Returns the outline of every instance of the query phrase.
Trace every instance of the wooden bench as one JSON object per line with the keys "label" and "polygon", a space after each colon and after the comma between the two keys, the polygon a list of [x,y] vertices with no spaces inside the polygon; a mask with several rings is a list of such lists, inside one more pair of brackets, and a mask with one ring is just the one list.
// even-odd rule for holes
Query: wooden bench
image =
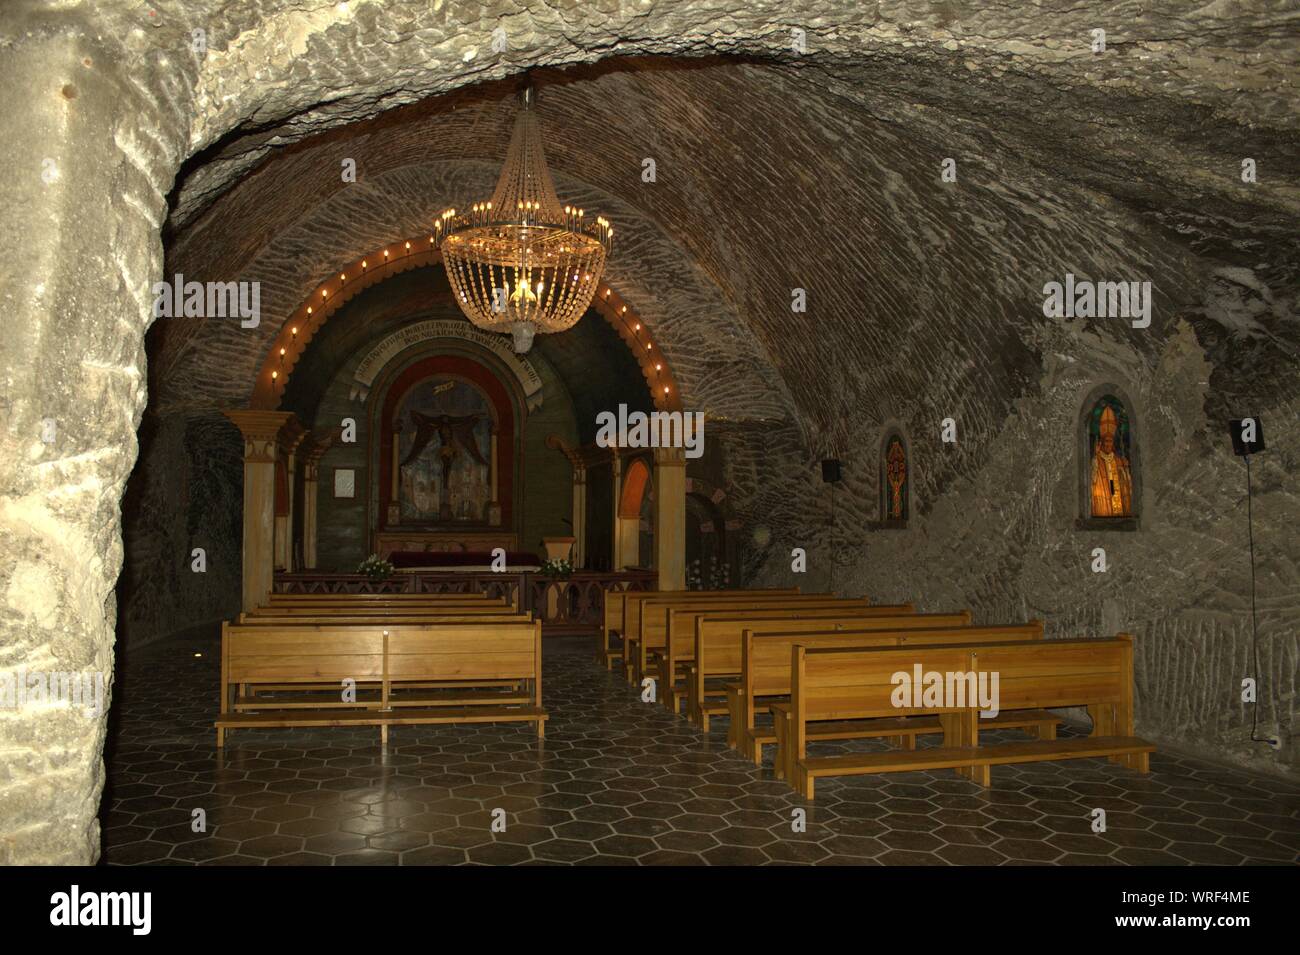
{"label": "wooden bench", "polygon": [[[796,644],[792,650],[792,689],[790,705],[790,781],[805,798],[814,799],[817,777],[950,768],[982,785],[989,786],[991,765],[1104,756],[1140,772],[1147,772],[1153,745],[1133,735],[1133,639],[1124,633],[1114,639],[1057,640],[958,646],[945,645],[886,648],[810,648]],[[1006,711],[1087,705],[1094,722],[1091,737],[1072,739],[1045,739],[980,746],[979,702],[946,700],[937,706],[901,708],[894,705],[894,673],[912,672],[918,664],[924,672],[999,673],[999,708]],[[809,757],[806,752],[810,722],[875,718],[895,719],[910,715],[937,716],[944,730],[943,746],[841,756]]]}
{"label": "wooden bench", "polygon": [[649,673],[649,654],[662,648],[666,642],[668,612],[675,609],[730,609],[740,612],[770,607],[784,609],[789,608],[808,607],[814,604],[833,605],[846,599],[833,593],[777,594],[758,592],[744,592],[733,595],[696,599],[688,591],[674,594],[663,594],[637,602],[635,609],[637,617],[635,627],[630,622],[624,642],[625,661],[628,683],[638,685]]}
{"label": "wooden bench", "polygon": [[[623,620],[629,596],[641,597],[652,594],[674,594],[685,591],[698,596],[721,594],[731,595],[760,591],[716,590],[669,591],[658,590],[606,590],[604,594],[604,615],[599,635],[595,639],[595,661],[606,669],[614,668],[614,661],[623,658],[623,648],[611,646],[610,637],[622,639],[625,628]],[[797,588],[792,590],[771,590],[779,594],[797,594]]]}
{"label": "wooden bench", "polygon": [[[795,594],[799,592],[798,588],[774,588],[754,590],[689,591],[628,591],[607,593],[602,631],[597,644],[596,660],[610,670],[614,661],[624,662],[626,645],[626,637],[630,629],[634,631],[639,620],[637,606],[639,601],[650,598],[686,594],[701,599],[733,597],[752,593],[775,594]],[[615,648],[610,645],[611,636],[618,636],[623,646]]]}
{"label": "wooden bench", "polygon": [[[660,649],[648,651],[648,667],[664,691],[664,703],[676,713],[678,700],[687,701],[687,716],[699,724],[699,707],[690,705],[690,695],[701,626],[707,627],[709,633],[733,632],[738,647],[741,631],[750,622],[760,629],[765,626],[780,628],[785,625],[823,629],[838,629],[852,622],[865,619],[890,618],[914,613],[911,605],[871,605],[867,599],[812,599],[799,604],[773,603],[749,609],[737,609],[733,606],[701,610],[697,608],[674,608],[669,611],[664,644]],[[726,674],[734,677],[740,672],[738,663]]]}
{"label": "wooden bench", "polygon": [[[514,721],[534,722],[541,738],[547,716],[541,704],[541,623],[526,615],[489,618],[445,618],[433,624],[398,623],[325,625],[287,624],[223,625],[220,711],[216,724],[218,748],[224,745],[225,733],[238,728],[361,725],[378,725],[385,745],[390,725]],[[345,680],[355,681],[356,701],[345,701],[340,690]],[[321,694],[322,687],[336,690],[332,699]],[[287,695],[265,693],[288,690]]]}
{"label": "wooden bench", "polygon": [[[728,745],[753,759],[756,765],[762,765],[762,746],[778,742],[778,726],[758,727],[756,715],[788,698],[792,687],[791,652],[796,643],[810,648],[831,647],[881,647],[1028,641],[1042,639],[1043,623],[1037,620],[1024,624],[969,626],[969,610],[953,614],[915,614],[902,620],[872,621],[831,631],[817,629],[811,624],[799,623],[798,628],[774,626],[747,628],[740,641],[739,680],[724,684],[729,722],[727,734]],[[725,639],[713,649],[706,649],[706,665],[716,672],[732,664],[733,645]],[[842,740],[844,727],[808,727],[809,739],[824,729]],[[782,777],[785,762],[778,756],[775,772]],[[707,705],[714,716],[722,709],[718,703]],[[899,745],[907,745],[907,741],[899,738]],[[708,657],[721,656],[710,663]],[[884,734],[898,738],[904,734]]]}
{"label": "wooden bench", "polygon": [[[757,618],[793,620],[800,619],[839,619],[851,616],[881,616],[911,611],[873,607],[867,599],[829,598],[813,599],[792,604],[779,600],[754,609],[739,610],[731,606],[702,609],[698,606],[670,607],[667,612],[662,646],[655,649],[646,648],[644,672],[656,679],[661,703],[676,714],[687,694],[686,677],[688,668],[694,659],[696,629],[699,621],[720,615],[732,618],[751,615]],[[647,624],[646,644],[656,629]]]}
{"label": "wooden bench", "polygon": [[696,627],[693,657],[687,669],[686,680],[687,716],[707,731],[711,717],[728,713],[727,688],[742,678],[744,633],[748,631],[757,636],[772,634],[788,637],[806,633],[822,637],[832,634],[966,626],[970,621],[970,611],[916,614],[910,604],[882,605],[848,613],[807,615],[792,620],[760,612],[743,616],[714,615],[700,620]]}

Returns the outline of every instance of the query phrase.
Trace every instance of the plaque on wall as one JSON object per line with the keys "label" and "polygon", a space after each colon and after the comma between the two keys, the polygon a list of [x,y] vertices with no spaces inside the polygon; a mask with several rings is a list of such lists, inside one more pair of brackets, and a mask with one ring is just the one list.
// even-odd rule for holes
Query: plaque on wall
{"label": "plaque on wall", "polygon": [[355,469],[335,468],[334,473],[334,498],[339,499],[355,499]]}

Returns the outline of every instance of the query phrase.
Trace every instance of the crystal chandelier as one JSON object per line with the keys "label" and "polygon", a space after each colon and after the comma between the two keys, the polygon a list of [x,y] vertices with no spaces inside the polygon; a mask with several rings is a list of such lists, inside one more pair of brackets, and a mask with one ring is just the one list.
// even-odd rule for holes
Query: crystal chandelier
{"label": "crystal chandelier", "polygon": [[448,278],[460,306],[471,322],[484,330],[512,334],[515,353],[528,352],[536,332],[551,333],[568,330],[581,318],[594,297],[612,241],[613,227],[603,217],[586,218],[584,209],[560,205],[545,159],[539,122],[533,109],[535,95],[531,86],[525,88],[503,169],[490,201],[475,203],[467,215],[448,208],[435,225]]}

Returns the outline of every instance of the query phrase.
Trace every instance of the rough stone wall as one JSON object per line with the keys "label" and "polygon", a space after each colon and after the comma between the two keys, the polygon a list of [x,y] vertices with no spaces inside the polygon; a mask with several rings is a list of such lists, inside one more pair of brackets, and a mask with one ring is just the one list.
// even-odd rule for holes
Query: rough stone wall
{"label": "rough stone wall", "polygon": [[[886,134],[916,125],[1003,147],[976,151],[973,166],[995,173],[1021,153],[1055,175],[1021,181],[988,175],[983,188],[998,196],[1026,222],[1069,211],[1053,184],[1072,182],[1119,197],[1167,239],[1219,254],[1221,296],[1190,296],[1205,307],[1196,335],[1214,364],[1207,403],[1218,413],[1235,394],[1294,417],[1294,381],[1235,374],[1244,356],[1271,370],[1295,354],[1292,334],[1280,339],[1276,316],[1291,314],[1284,289],[1293,288],[1296,185],[1293,18],[1285,6],[1260,0],[1230,6],[1120,1],[1081,7],[1066,0],[1016,7],[960,2],[822,0],[804,4],[759,0],[738,8],[706,2],[555,4],[409,4],[324,0],[170,0],[57,5],[18,0],[0,11],[0,84],[21,108],[0,118],[13,170],[0,191],[0,294],[7,320],[0,356],[5,424],[0,452],[0,666],[112,672],[114,583],[122,562],[119,502],[136,455],[135,433],[145,401],[143,335],[150,321],[149,285],[162,275],[161,230],[175,177],[185,180],[172,207],[173,230],[182,230],[257,162],[311,134],[528,66],[588,63],[613,55],[725,53],[791,59],[792,28],[807,30],[807,85],[832,91],[803,112],[825,117],[839,97],[858,104]],[[876,256],[812,275],[833,287],[817,322],[841,330],[839,342],[877,342],[852,359],[885,366],[887,378],[871,387],[885,399],[860,406],[846,389],[840,406],[812,387],[841,349],[790,322],[782,303],[811,270],[732,270],[745,250],[762,246],[773,263],[827,234],[810,223],[861,211],[876,226],[925,218],[939,193],[926,192],[919,206],[900,205],[892,166],[874,213],[854,201],[761,220],[730,216],[701,184],[679,242],[724,295],[709,290],[750,325],[700,363],[699,385],[753,337],[778,371],[766,394],[794,395],[795,414],[734,422],[735,467],[780,514],[799,520],[778,450],[805,467],[827,425],[897,405],[915,382],[884,361],[907,335],[874,331],[869,321],[897,313],[903,332],[924,330],[937,302],[904,294],[936,283],[899,250],[911,243],[923,256],[942,246],[952,224],[883,234]],[[0,862],[89,862],[96,858],[103,724],[55,706],[0,712]],[[969,428],[991,453],[1008,405],[1036,392],[1038,355],[1006,336],[990,350],[1012,354],[1011,363],[909,344],[905,353],[933,379],[945,367],[955,400],[982,387],[976,368],[998,368],[1013,384]],[[822,166],[831,146],[857,156],[862,147],[834,128],[783,165],[809,190],[854,172],[854,161]],[[913,151],[895,137],[894,163],[909,155],[922,167],[947,154],[949,140],[917,136]],[[877,299],[856,297],[868,282],[836,284],[842,274],[871,275],[893,257],[896,278]],[[1111,219],[1104,214],[1089,228],[1064,229],[1065,249],[1092,250]],[[1255,155],[1265,174],[1248,200],[1233,180],[1241,157]],[[1087,37],[1098,24],[1111,27],[1113,57],[1092,56]],[[950,307],[944,339],[982,336]],[[765,215],[782,210],[748,188],[726,189]],[[1148,366],[1169,346],[1169,330],[1137,349]],[[260,248],[259,236],[239,222],[229,237],[247,251]],[[1142,263],[1103,242],[1097,265]],[[657,133],[699,103],[668,101]],[[1067,262],[1047,256],[1025,281],[1029,288]],[[488,52],[498,25],[510,38],[504,56]],[[967,481],[978,467],[965,463],[942,473]],[[1291,500],[1284,471],[1270,506]],[[986,284],[1002,273],[975,268],[969,280]],[[1195,433],[1196,412],[1183,408],[1184,433]],[[665,343],[682,354],[696,345],[688,338]],[[192,48],[193,30],[205,30],[206,51]],[[1020,261],[993,248],[987,262]],[[982,218],[957,209],[959,225]]]}
{"label": "rough stone wall", "polygon": [[[773,435],[757,468],[731,473],[750,526],[765,524],[773,535],[761,582],[827,586],[885,602],[912,600],[928,611],[970,606],[980,624],[1041,617],[1051,637],[1134,634],[1138,731],[1161,742],[1269,771],[1295,773],[1297,765],[1295,726],[1300,566],[1293,535],[1300,518],[1300,492],[1293,477],[1300,453],[1292,428],[1300,403],[1293,399],[1251,406],[1264,422],[1269,449],[1253,459],[1261,736],[1281,735],[1281,750],[1250,741],[1252,709],[1240,702],[1241,680],[1253,674],[1244,464],[1232,455],[1225,420],[1205,416],[1209,364],[1189,325],[1182,323],[1152,365],[1119,348],[1090,348],[1060,340],[1044,352],[1038,376],[1005,420],[986,428],[969,427],[958,417],[958,447],[942,443],[939,417],[923,407],[898,406],[898,418],[910,443],[914,481],[911,519],[906,530],[876,530],[881,429],[868,422],[851,431],[843,448],[845,482],[836,496],[837,521],[829,528],[829,499],[815,464],[789,436]],[[1086,394],[1101,381],[1120,385],[1134,402],[1142,467],[1141,531],[1133,533],[1075,530],[1079,509],[1076,429]],[[792,547],[810,552],[806,579],[790,572]],[[1108,571],[1092,572],[1094,547],[1105,548]]]}
{"label": "rough stone wall", "polygon": [[[141,427],[140,457],[122,500],[125,559],[117,590],[119,606],[118,633],[124,649],[140,647],[189,626],[232,618],[240,610],[243,472],[242,445],[237,431],[222,417],[180,414],[167,416],[148,415]],[[203,549],[202,572],[195,569],[194,549]]]}

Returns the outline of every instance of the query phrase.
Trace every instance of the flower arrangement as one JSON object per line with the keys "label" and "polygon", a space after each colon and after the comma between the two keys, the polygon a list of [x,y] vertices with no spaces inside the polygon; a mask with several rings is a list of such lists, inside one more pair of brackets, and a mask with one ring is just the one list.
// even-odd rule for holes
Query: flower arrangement
{"label": "flower arrangement", "polygon": [[394,572],[394,567],[389,561],[381,559],[376,554],[372,554],[359,564],[357,572],[365,575],[373,580],[384,580],[392,576]]}
{"label": "flower arrangement", "polygon": [[566,579],[572,575],[573,571],[572,563],[567,559],[563,558],[551,559],[547,558],[539,567],[539,572],[542,576],[555,579]]}

